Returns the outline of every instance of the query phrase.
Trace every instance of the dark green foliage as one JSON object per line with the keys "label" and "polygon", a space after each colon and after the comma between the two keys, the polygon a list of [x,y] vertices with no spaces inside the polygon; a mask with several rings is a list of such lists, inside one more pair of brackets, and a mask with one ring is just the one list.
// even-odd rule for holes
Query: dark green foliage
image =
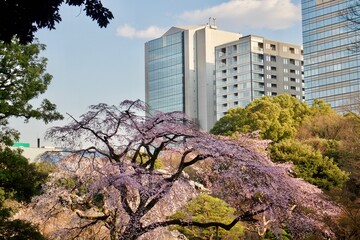
{"label": "dark green foliage", "polygon": [[[29,163],[26,158],[22,156],[20,150],[13,150],[5,146],[11,146],[14,141],[18,140],[19,134],[17,131],[8,127],[8,119],[11,117],[24,118],[25,122],[32,118],[42,120],[46,123],[63,118],[61,114],[56,111],[56,106],[45,98],[37,109],[30,104],[31,100],[36,99],[47,90],[47,88],[51,81],[52,76],[46,72],[46,59],[39,56],[41,50],[45,49],[44,45],[38,43],[27,45],[21,45],[18,40],[14,38],[10,38],[11,42],[6,44],[0,40],[0,239],[43,239],[38,231],[29,223],[19,220],[8,220],[16,209],[6,204],[12,201],[25,202],[30,201],[31,197],[41,192],[41,184],[45,182],[49,173],[53,168],[52,164],[42,163],[37,165]],[[20,2],[19,1],[0,1],[0,19],[9,16],[8,14],[2,14],[4,10],[4,4],[9,6]],[[0,38],[4,37],[7,29],[2,27],[4,22],[0,20]],[[27,1],[28,6],[33,6],[34,1]],[[22,7],[19,3],[17,10],[22,11]]]}
{"label": "dark green foliage", "polygon": [[333,159],[336,164],[340,165],[340,164],[342,160],[342,156],[341,152],[342,152],[344,148],[343,146],[343,142],[341,141],[330,139],[324,139],[316,137],[312,138],[309,138],[305,140],[302,141],[302,143],[310,146],[314,149],[318,150],[325,157],[327,157]]}
{"label": "dark green foliage", "polygon": [[52,1],[44,0],[0,0],[0,40],[10,43],[13,36],[17,36],[20,40],[21,43],[28,43],[33,41],[34,34],[37,30],[42,28],[55,29],[55,25],[61,21],[61,17],[59,11],[60,6],[64,3],[70,6],[81,6],[82,8],[91,19],[97,22],[100,27],[105,27],[109,24],[109,20],[113,19],[113,14],[106,8],[102,4],[101,0],[50,0]]}
{"label": "dark green foliage", "polygon": [[0,199],[4,199],[11,198],[21,201],[29,201],[31,197],[40,193],[41,189],[41,184],[45,182],[49,173],[46,169],[42,170],[37,168],[35,164],[28,163],[27,159],[21,155],[20,151],[16,150],[12,150],[6,147],[0,151],[0,188],[2,191],[2,195],[0,192]]}
{"label": "dark green foliage", "polygon": [[0,239],[9,240],[41,240],[45,239],[38,230],[37,228],[32,225],[28,222],[20,220],[6,221],[2,221],[0,218]]}
{"label": "dark green foliage", "polygon": [[[195,198],[188,203],[184,208],[174,214],[169,218],[174,219],[179,219],[190,220],[200,222],[217,222],[230,223],[234,219],[235,213],[235,209],[231,207],[222,200],[205,194],[201,194]],[[177,226],[171,228],[177,230],[184,234],[188,239],[192,240],[209,239],[213,239],[216,235],[216,227],[206,228],[202,228],[193,226],[187,227],[181,227]],[[244,228],[238,222],[229,232],[221,228],[218,229],[218,237],[221,239],[241,239],[244,235]]]}
{"label": "dark green foliage", "polygon": [[314,149],[310,146],[299,142],[294,140],[289,140],[278,143],[271,146],[271,159],[276,162],[292,162],[295,166],[295,171],[298,177],[300,177],[309,182],[314,184],[323,189],[328,190],[335,188],[341,188],[348,179],[348,174],[340,169],[338,167],[333,161],[333,160],[323,155],[318,151]]}
{"label": "dark green foliage", "polygon": [[28,163],[27,159],[21,155],[20,150],[12,150],[6,146],[4,149],[0,149],[0,239],[43,239],[40,233],[28,222],[20,220],[11,220],[7,219],[13,214],[14,209],[4,206],[4,203],[9,200],[26,201],[30,201],[31,197],[41,193],[41,186],[46,180],[50,171],[54,168],[46,163],[39,164],[37,165]]}

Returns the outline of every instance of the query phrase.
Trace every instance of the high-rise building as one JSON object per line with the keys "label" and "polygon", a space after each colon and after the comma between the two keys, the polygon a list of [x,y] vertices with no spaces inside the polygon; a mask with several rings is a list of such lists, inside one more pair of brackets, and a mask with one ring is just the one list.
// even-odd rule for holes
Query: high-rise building
{"label": "high-rise building", "polygon": [[303,75],[302,46],[269,40],[258,36],[249,35],[241,38],[236,41],[227,43],[216,47],[216,88],[217,120],[224,116],[229,109],[239,107],[244,107],[254,99],[264,96],[275,96],[282,93],[286,93],[298,98],[301,102],[303,98]]}
{"label": "high-rise building", "polygon": [[322,99],[336,110],[340,112],[350,110],[354,100],[359,98],[360,88],[360,52],[351,50],[351,46],[357,39],[357,33],[353,28],[349,27],[349,23],[344,16],[344,12],[350,6],[357,2],[353,0],[302,0],[302,11],[304,62],[305,96],[306,101],[310,104],[316,99]]}
{"label": "high-rise building", "polygon": [[165,112],[176,111],[180,111],[185,113],[197,123],[201,129],[208,130],[213,126],[216,120],[214,87],[215,79],[214,73],[215,67],[215,46],[228,42],[237,40],[241,35],[237,33],[223,31],[219,30],[214,26],[209,24],[205,26],[183,27],[172,27],[161,37],[145,43],[145,87],[146,91],[145,96],[146,102],[150,107],[150,111],[155,110]]}
{"label": "high-rise building", "polygon": [[218,119],[232,107],[243,107],[253,100],[264,95],[273,96],[283,93],[289,93],[302,101],[303,97],[302,46],[267,40],[262,37],[250,36],[243,37],[237,33],[221,31],[211,24],[199,27],[171,27],[162,37],[150,41],[145,44],[145,99],[151,111],[160,111],[164,112],[179,111],[183,112],[196,122],[202,130],[210,130]]}

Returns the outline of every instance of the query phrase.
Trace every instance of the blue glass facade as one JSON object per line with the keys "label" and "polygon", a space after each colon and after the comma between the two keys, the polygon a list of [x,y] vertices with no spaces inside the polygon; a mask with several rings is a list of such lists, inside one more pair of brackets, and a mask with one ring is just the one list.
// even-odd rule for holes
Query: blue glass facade
{"label": "blue glass facade", "polygon": [[322,99],[340,112],[350,109],[351,106],[354,102],[354,98],[359,98],[360,72],[360,52],[350,50],[351,46],[357,39],[356,35],[358,34],[353,28],[349,27],[349,22],[344,18],[343,11],[356,2],[353,0],[302,0],[303,36],[304,57],[305,99],[311,105],[314,99]]}
{"label": "blue glass facade", "polygon": [[177,33],[169,35],[150,41],[146,43],[146,59],[148,90],[147,102],[149,105],[151,110],[155,110],[165,112],[179,111],[183,112],[185,111],[184,88],[184,36],[183,32],[177,32]]}

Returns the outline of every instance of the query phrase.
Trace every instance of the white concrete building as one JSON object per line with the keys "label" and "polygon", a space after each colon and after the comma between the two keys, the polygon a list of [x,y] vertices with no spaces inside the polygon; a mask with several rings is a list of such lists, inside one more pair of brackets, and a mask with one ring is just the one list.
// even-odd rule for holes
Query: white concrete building
{"label": "white concrete building", "polygon": [[302,46],[292,44],[269,40],[259,36],[250,35],[242,37],[236,41],[227,43],[216,47],[216,88],[217,120],[224,116],[230,108],[244,107],[254,100],[263,96],[275,96],[284,93],[291,95],[302,101],[304,97]]}

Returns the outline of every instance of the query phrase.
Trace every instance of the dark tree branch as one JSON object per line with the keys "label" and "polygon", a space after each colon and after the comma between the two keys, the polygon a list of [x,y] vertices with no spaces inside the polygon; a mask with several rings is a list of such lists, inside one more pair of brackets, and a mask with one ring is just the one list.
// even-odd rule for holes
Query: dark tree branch
{"label": "dark tree branch", "polygon": [[226,224],[219,222],[207,222],[207,223],[192,221],[187,221],[180,219],[176,219],[160,222],[153,223],[143,228],[142,230],[144,233],[152,230],[159,227],[167,227],[173,225],[184,226],[182,227],[189,226],[194,226],[203,228],[214,227],[220,227],[226,230],[230,230],[237,223],[240,221],[254,221],[253,217],[268,210],[270,206],[267,207],[254,212],[248,211],[241,215],[240,215],[234,219],[231,223],[227,224]]}

